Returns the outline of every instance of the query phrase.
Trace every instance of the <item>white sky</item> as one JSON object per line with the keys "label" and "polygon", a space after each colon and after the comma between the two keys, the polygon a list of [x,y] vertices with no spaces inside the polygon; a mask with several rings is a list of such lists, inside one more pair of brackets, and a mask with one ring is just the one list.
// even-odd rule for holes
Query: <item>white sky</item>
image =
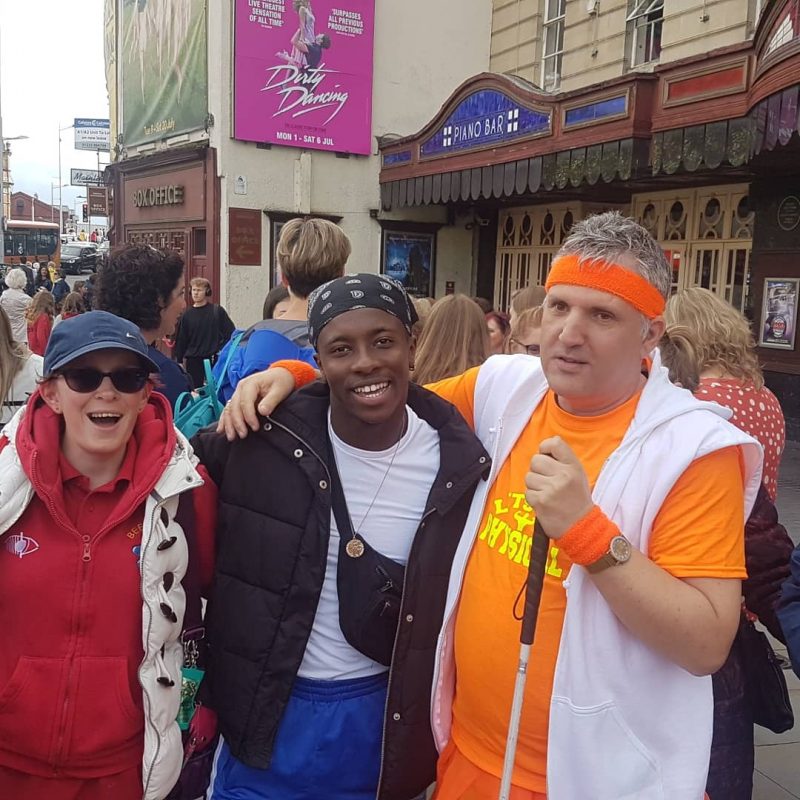
{"label": "white sky", "polygon": [[[52,182],[54,202],[58,203],[58,128],[71,125],[76,117],[108,118],[109,112],[105,80],[103,42],[103,0],[0,0],[0,109],[3,137],[27,135],[29,139],[11,143],[11,176],[14,182],[14,190],[37,194],[42,201],[50,203]],[[69,183],[71,168],[97,168],[96,153],[74,151],[74,135],[72,129],[62,132],[62,183]],[[84,187],[63,187],[63,203],[74,207],[75,197],[86,194]],[[101,154],[101,165],[108,161],[108,154]]]}

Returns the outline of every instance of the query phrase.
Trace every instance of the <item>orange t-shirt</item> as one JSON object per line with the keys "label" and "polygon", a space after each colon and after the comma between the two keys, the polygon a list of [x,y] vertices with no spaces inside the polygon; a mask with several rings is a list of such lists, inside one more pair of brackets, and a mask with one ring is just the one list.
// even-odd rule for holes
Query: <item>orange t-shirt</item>
{"label": "orange t-shirt", "polygon": [[[533,415],[490,488],[482,520],[465,573],[455,629],[456,694],[454,699],[452,738],[460,752],[482,770],[499,777],[501,773],[519,649],[520,622],[514,616],[522,611],[521,591],[527,578],[534,513],[525,500],[524,478],[542,439],[557,435],[563,438],[578,456],[593,487],[606,459],[619,445],[632,420],[640,394],[602,416],[578,417],[562,410],[550,391]],[[678,480],[654,522],[648,556],[675,577],[744,578],[743,472],[739,448],[727,448],[695,461]],[[572,564],[554,541],[549,553],[535,639],[530,659],[513,783],[535,792],[545,793],[549,707],[567,599],[563,585]],[[455,404],[471,425],[477,368],[457,377],[427,387]]]}

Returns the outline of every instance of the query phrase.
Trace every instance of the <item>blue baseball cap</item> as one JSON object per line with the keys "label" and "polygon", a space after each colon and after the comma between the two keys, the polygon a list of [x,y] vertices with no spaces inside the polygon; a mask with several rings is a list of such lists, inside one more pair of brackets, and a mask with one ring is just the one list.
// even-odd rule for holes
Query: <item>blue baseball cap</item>
{"label": "blue baseball cap", "polygon": [[53,373],[81,356],[100,350],[116,349],[131,352],[138,356],[145,367],[156,373],[160,370],[148,353],[148,349],[138,327],[129,321],[104,311],[90,311],[60,322],[52,331],[44,356],[44,377],[51,377]]}

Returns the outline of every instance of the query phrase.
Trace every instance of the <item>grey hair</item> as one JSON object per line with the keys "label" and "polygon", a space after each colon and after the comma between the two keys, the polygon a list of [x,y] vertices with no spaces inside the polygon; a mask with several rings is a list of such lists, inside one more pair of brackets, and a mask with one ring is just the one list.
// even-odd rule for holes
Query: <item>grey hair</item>
{"label": "grey hair", "polygon": [[632,219],[625,217],[617,210],[590,216],[575,224],[557,255],[569,254],[577,256],[580,264],[601,261],[613,262],[624,254],[632,257],[638,267],[637,272],[660,292],[665,300],[670,296],[672,281],[672,271],[663,250],[645,228]]}
{"label": "grey hair", "polygon": [[7,287],[13,289],[22,290],[27,284],[27,277],[25,272],[22,269],[16,268],[8,271],[4,279]]}

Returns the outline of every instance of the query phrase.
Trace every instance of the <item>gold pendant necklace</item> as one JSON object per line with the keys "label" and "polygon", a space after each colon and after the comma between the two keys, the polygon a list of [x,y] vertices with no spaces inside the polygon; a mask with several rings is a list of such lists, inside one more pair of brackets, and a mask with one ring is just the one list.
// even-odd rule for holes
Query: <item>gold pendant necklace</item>
{"label": "gold pendant necklace", "polygon": [[392,467],[401,442],[406,432],[407,420],[407,414],[404,414],[403,425],[388,466],[373,498],[357,529],[353,532],[351,540],[345,545],[345,551],[348,556],[355,559],[361,557],[365,551],[365,546],[363,541],[358,538],[361,529],[370,512],[376,501]]}

